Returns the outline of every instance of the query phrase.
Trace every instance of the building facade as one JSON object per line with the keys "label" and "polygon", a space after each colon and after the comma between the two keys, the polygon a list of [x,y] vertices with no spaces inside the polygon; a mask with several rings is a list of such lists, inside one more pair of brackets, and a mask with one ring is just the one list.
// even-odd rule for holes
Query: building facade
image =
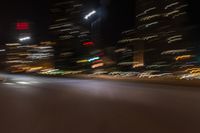
{"label": "building facade", "polygon": [[133,30],[126,31],[122,35],[122,39],[118,43],[118,45],[123,45],[131,47],[133,51],[133,68],[143,67],[148,70],[171,71],[177,71],[184,67],[190,66],[192,65],[196,65],[197,62],[195,60],[196,54],[195,52],[194,41],[191,36],[192,36],[193,25],[192,27],[189,22],[187,10],[188,4],[183,0],[164,0],[160,1],[152,0],[136,0],[136,24]]}
{"label": "building facade", "polygon": [[92,50],[93,43],[91,38],[91,34],[89,28],[85,25],[84,24],[84,16],[85,12],[84,5],[83,1],[75,0],[68,1],[66,0],[60,0],[60,1],[53,3],[51,9],[52,21],[53,19],[52,24],[49,28],[49,29],[51,33],[55,38],[54,39],[57,43],[58,44],[54,47],[56,52],[55,53],[55,62],[56,68],[61,69],[75,69],[79,67],[78,65],[77,67],[76,61],[82,58],[87,55],[91,48]]}
{"label": "building facade", "polygon": [[10,31],[13,36],[10,37],[10,43],[6,43],[3,50],[2,48],[2,53],[4,49],[5,51],[5,58],[4,63],[6,66],[6,71],[18,73],[19,72],[37,72],[41,70],[54,68],[54,64],[53,60],[54,54],[53,44],[56,44],[54,43],[49,41],[41,42],[37,42],[34,37],[32,33],[32,27],[30,23],[26,21],[19,21],[14,24],[11,29],[13,29]]}

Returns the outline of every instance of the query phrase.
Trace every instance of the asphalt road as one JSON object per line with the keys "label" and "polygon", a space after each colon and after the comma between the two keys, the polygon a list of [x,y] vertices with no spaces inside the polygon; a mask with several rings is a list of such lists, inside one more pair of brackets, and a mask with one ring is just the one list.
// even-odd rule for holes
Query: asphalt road
{"label": "asphalt road", "polygon": [[0,75],[8,78],[5,83],[0,83],[0,133],[200,133],[200,88],[193,88],[177,86],[161,85],[135,83],[115,81],[94,80],[78,79],[45,78],[30,76],[26,76]]}

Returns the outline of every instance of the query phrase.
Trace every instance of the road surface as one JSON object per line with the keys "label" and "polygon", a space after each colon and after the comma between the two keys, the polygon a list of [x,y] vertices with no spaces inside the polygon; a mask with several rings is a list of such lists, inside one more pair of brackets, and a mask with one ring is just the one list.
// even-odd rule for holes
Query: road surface
{"label": "road surface", "polygon": [[10,75],[0,75],[8,78],[4,83],[0,83],[0,133],[200,133],[200,88],[193,88],[177,86],[148,84],[113,81],[77,79],[47,78],[30,76]]}

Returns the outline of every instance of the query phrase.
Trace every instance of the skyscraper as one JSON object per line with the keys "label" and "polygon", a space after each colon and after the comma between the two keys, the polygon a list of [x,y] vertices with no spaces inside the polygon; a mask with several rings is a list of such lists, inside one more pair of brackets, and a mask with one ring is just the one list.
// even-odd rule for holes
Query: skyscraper
{"label": "skyscraper", "polygon": [[[31,26],[30,22],[26,21],[19,21],[15,23],[11,26],[10,35],[10,40],[8,41],[9,40],[5,41],[8,42],[10,42],[5,44],[6,55],[6,59],[5,62],[7,71],[12,72],[24,72],[26,67],[31,66],[29,65],[33,62],[31,60],[27,59],[28,54],[28,49],[30,49],[30,44],[31,46],[32,42],[30,42],[31,34]],[[24,38],[27,38],[27,40],[24,40]]]}
{"label": "skyscraper", "polygon": [[73,68],[71,67],[76,65],[74,64],[76,61],[80,56],[80,55],[84,55],[87,50],[86,51],[84,45],[86,44],[90,44],[87,42],[91,42],[90,33],[89,29],[84,24],[84,13],[85,13],[84,9],[83,2],[78,0],[73,0],[69,1],[65,0],[61,0],[58,2],[52,3],[51,11],[53,22],[52,20],[52,24],[49,28],[49,29],[57,42],[57,44],[55,47],[56,54],[55,52],[56,67],[62,69]]}
{"label": "skyscraper", "polygon": [[37,43],[36,39],[33,37],[31,24],[27,21],[17,21],[14,26],[10,27],[12,28],[11,32],[13,36],[9,38],[11,38],[9,42],[11,43],[6,43],[4,49],[1,49],[2,52],[0,54],[5,50],[6,56],[6,58],[4,62],[6,66],[7,71],[10,72],[34,72],[44,69],[42,70],[47,69],[54,68],[52,59],[54,55],[53,52],[53,42],[47,41],[39,43]]}
{"label": "skyscraper", "polygon": [[6,68],[5,62],[6,56],[6,52],[5,45],[2,44],[0,47],[0,71],[2,71],[6,69],[5,66]]}
{"label": "skyscraper", "polygon": [[153,0],[136,0],[136,24],[134,30],[134,32],[130,31],[118,42],[121,44],[132,45],[134,53],[133,67],[139,67],[144,65],[146,69],[151,69],[167,71],[172,70],[177,70],[183,66],[191,65],[191,63],[195,63],[195,57],[193,41],[191,38],[191,34],[193,29],[188,20],[187,13],[187,8],[188,4],[183,0],[163,0],[159,1]]}

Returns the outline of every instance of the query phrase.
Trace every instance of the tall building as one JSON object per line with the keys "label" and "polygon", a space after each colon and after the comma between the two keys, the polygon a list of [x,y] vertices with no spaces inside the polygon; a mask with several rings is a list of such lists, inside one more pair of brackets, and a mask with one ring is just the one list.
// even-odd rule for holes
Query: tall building
{"label": "tall building", "polygon": [[5,49],[6,56],[6,60],[4,62],[6,66],[7,71],[10,72],[35,72],[44,69],[49,69],[54,68],[53,59],[54,55],[53,46],[54,43],[49,41],[45,42],[37,43],[36,42],[32,35],[31,28],[32,30],[30,23],[25,21],[22,21],[15,23],[15,26],[12,26],[11,34],[13,35],[10,40],[11,43],[6,43],[4,49],[1,49],[2,53]]}
{"label": "tall building", "polygon": [[[5,42],[10,42],[11,43],[6,43],[5,46],[6,54],[6,58],[5,62],[7,71],[12,72],[24,72],[24,68],[28,67],[30,65],[31,61],[27,59],[29,46],[31,44],[30,40],[31,34],[31,25],[29,22],[25,21],[18,21],[11,26],[10,33],[9,41],[8,40]],[[27,40],[24,40],[25,39],[23,38],[27,38]],[[20,39],[24,39],[22,40]]]}
{"label": "tall building", "polygon": [[31,61],[27,58],[28,55],[27,46],[23,46],[22,44],[18,43],[7,43],[6,46],[6,59],[5,64],[6,62],[6,68],[8,72],[25,72],[26,68],[30,66]]}
{"label": "tall building", "polygon": [[0,50],[0,71],[4,71],[6,68],[5,62],[6,56],[6,50],[4,45],[2,44],[1,43]]}
{"label": "tall building", "polygon": [[193,27],[189,23],[187,8],[188,4],[183,0],[164,0],[160,1],[152,0],[136,0],[136,23],[135,27],[133,31],[129,31],[122,35],[124,37],[119,41],[119,45],[127,45],[133,47],[133,67],[135,68],[143,66],[147,69],[159,70],[164,71],[180,70],[183,66],[187,66],[194,65],[197,63],[195,60],[196,53],[194,51],[194,44],[193,46],[194,40],[191,39]]}
{"label": "tall building", "polygon": [[55,38],[54,38],[57,43],[55,47],[55,62],[56,68],[61,69],[73,69],[73,65],[75,70],[77,66],[76,62],[79,58],[83,58],[80,56],[86,56],[88,51],[93,48],[93,43],[91,40],[90,32],[88,27],[84,25],[84,17],[85,11],[83,2],[78,0],[70,0],[72,1],[64,0],[60,0],[60,1],[53,3],[51,8],[52,20],[52,24],[49,28],[50,31]]}
{"label": "tall building", "polygon": [[27,72],[37,72],[47,70],[54,69],[54,60],[53,62],[54,56],[54,51],[53,47],[55,44],[54,42],[48,41],[44,41],[39,43],[38,43],[34,45],[30,45],[30,49],[29,47],[28,52],[29,53],[27,57],[31,62],[31,63],[28,69],[27,68]]}

